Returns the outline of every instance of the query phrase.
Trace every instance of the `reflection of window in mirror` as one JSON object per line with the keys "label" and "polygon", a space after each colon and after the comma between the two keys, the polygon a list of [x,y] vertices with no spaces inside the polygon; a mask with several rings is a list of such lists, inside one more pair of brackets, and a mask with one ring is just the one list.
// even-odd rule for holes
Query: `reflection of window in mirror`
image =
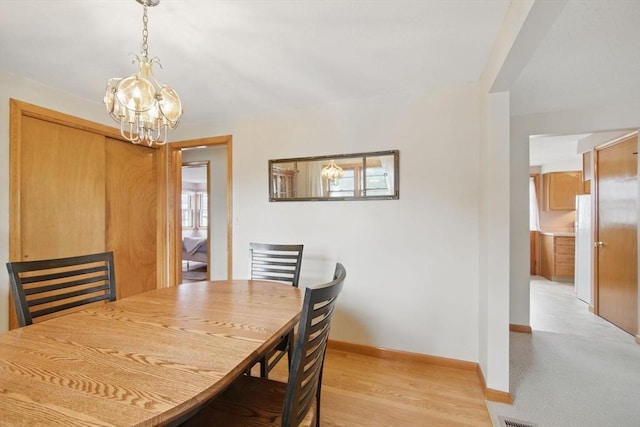
{"label": "reflection of window in mirror", "polygon": [[393,156],[379,156],[379,157],[366,158],[366,180],[365,191],[367,196],[376,196],[393,195],[394,193],[393,172],[392,174],[394,160]]}
{"label": "reflection of window in mirror", "polygon": [[[360,164],[337,164],[343,169],[343,177],[335,180],[327,180],[327,191],[328,197],[371,196],[393,195],[393,188],[389,177],[390,175],[383,161],[385,157],[372,157],[366,159],[366,168]],[[393,156],[385,156],[390,158],[389,161],[393,161]]]}
{"label": "reflection of window in mirror", "polygon": [[359,184],[360,178],[358,173],[356,171],[360,169],[357,167],[343,167],[343,177],[333,180],[327,180],[327,193],[328,197],[342,197],[359,195]]}

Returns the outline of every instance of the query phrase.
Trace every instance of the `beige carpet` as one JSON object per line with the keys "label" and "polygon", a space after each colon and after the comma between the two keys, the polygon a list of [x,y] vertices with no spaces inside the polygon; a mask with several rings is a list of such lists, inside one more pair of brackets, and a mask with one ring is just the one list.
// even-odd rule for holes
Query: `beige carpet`
{"label": "beige carpet", "polygon": [[502,416],[532,423],[540,427],[635,427],[640,426],[640,345],[635,343],[634,337],[588,311],[587,305],[575,297],[573,285],[556,283],[535,277],[531,282],[531,324],[534,334],[510,333],[510,389],[514,399],[513,406],[490,402],[488,406],[495,426],[501,426],[497,417]]}

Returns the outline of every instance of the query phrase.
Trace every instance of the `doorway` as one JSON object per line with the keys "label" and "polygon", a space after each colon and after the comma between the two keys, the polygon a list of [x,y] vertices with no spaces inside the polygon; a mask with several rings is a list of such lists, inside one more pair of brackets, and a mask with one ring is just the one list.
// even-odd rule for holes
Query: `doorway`
{"label": "doorway", "polygon": [[[576,203],[576,208],[580,207],[580,202],[587,202],[585,211],[574,217],[576,234],[582,230],[581,218],[591,219],[592,223],[587,233],[582,233],[582,240],[586,240],[588,247],[582,249],[584,241],[576,249],[575,253],[594,255],[589,257],[583,256],[575,260],[576,265],[581,267],[576,273],[574,291],[579,292],[586,284],[589,298],[580,298],[589,304],[589,310],[627,331],[633,335],[637,335],[638,317],[637,252],[638,198],[637,171],[638,167],[637,148],[637,131],[621,130],[579,135],[580,139],[580,147],[570,149],[573,154],[583,152],[588,155],[582,157],[582,165],[572,164],[572,168],[584,171],[584,191],[593,193],[593,203],[586,199],[590,196],[578,196]],[[624,161],[609,151],[627,140],[627,145],[624,151]],[[607,260],[598,260],[599,251],[606,256],[610,264],[605,271],[599,271],[599,263]],[[538,140],[532,137],[529,146],[531,154]],[[600,218],[601,211],[608,217],[609,225],[598,223],[608,218]],[[555,143],[560,137],[544,137]],[[604,226],[600,233],[609,234],[603,237],[598,235],[598,228]],[[599,283],[604,279],[610,282],[599,288]],[[593,247],[599,242],[603,242],[603,247]],[[599,296],[604,296],[605,305],[603,306]],[[623,166],[624,172],[615,171]],[[614,247],[621,249],[614,254]],[[529,308],[534,310],[530,300]],[[548,169],[536,172],[548,172]]]}
{"label": "doorway", "polygon": [[209,205],[211,188],[210,183],[210,167],[211,161],[188,161],[187,157],[207,157],[207,152],[198,153],[204,149],[193,149],[186,151],[183,155],[181,189],[181,226],[182,243],[181,262],[182,282],[206,280],[210,279],[211,269],[210,249],[209,216]]}
{"label": "doorway", "polygon": [[[173,286],[182,282],[183,262],[186,258],[193,258],[199,249],[201,255],[206,252],[207,268],[205,280],[222,280],[232,277],[232,160],[231,136],[223,136],[181,141],[168,144],[169,170],[169,204],[168,208],[169,240],[169,284]],[[191,199],[192,219],[191,225],[183,226],[185,205],[189,209],[188,203],[183,203],[183,164],[197,166],[208,166],[208,190]],[[196,243],[190,246],[192,255],[183,255],[184,236],[196,238],[188,243]],[[201,226],[206,222],[206,230]],[[187,261],[202,262],[188,259]],[[193,228],[197,224],[197,230]]]}

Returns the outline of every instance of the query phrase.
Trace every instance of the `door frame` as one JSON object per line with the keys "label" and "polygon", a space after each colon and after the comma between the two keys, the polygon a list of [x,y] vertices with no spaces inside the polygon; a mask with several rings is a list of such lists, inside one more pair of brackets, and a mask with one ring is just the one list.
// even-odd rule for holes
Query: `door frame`
{"label": "door frame", "polygon": [[[541,275],[541,235],[540,230],[534,231],[530,231],[530,275]],[[536,192],[536,200],[538,208],[538,215],[542,205],[541,193],[542,174],[537,172],[529,172],[529,179],[533,178]],[[532,264],[534,268],[531,268]]]}
{"label": "door frame", "polygon": [[168,286],[175,286],[180,283],[182,270],[181,259],[182,261],[181,214],[180,203],[181,199],[182,149],[189,148],[202,148],[214,146],[225,146],[227,150],[227,258],[227,278],[232,279],[233,264],[232,251],[233,236],[232,231],[232,178],[233,174],[232,165],[232,135],[220,136],[178,141],[167,144],[168,172],[168,205],[167,209],[168,229]]}

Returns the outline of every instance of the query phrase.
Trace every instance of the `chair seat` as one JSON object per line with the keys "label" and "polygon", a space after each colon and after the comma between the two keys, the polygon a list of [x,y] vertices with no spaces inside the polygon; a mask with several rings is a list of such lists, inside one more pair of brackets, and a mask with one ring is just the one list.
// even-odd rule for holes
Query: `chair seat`
{"label": "chair seat", "polygon": [[336,300],[342,289],[346,274],[343,264],[337,263],[332,281],[321,285],[306,288],[294,350],[289,367],[289,376],[287,384],[261,377],[243,376],[220,395],[206,405],[183,425],[188,427],[209,426],[270,426],[279,427],[318,426],[320,417],[322,373],[327,342],[329,336],[331,320],[335,311]]}
{"label": "chair seat", "polygon": [[[250,376],[243,376],[236,381],[221,395],[204,407],[195,415],[181,425],[187,427],[214,426],[281,426],[283,409],[287,384],[281,382]],[[315,426],[315,419],[316,409],[314,403],[299,426]]]}

